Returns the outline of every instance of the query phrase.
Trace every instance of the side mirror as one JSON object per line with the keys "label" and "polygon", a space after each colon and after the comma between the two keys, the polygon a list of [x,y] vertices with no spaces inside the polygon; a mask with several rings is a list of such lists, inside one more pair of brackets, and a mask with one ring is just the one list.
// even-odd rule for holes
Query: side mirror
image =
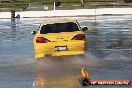
{"label": "side mirror", "polygon": [[88,28],[87,27],[83,27],[82,30],[84,32],[88,30]]}
{"label": "side mirror", "polygon": [[36,31],[32,31],[31,34],[34,35],[36,34]]}

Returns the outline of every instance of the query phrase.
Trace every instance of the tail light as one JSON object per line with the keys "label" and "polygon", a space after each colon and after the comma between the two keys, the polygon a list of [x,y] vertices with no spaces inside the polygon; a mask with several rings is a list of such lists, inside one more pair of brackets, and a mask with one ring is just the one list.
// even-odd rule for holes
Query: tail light
{"label": "tail light", "polygon": [[79,34],[75,36],[71,39],[74,40],[85,40],[86,38],[85,34]]}
{"label": "tail light", "polygon": [[36,43],[42,43],[51,42],[49,40],[43,37],[37,37],[36,39]]}

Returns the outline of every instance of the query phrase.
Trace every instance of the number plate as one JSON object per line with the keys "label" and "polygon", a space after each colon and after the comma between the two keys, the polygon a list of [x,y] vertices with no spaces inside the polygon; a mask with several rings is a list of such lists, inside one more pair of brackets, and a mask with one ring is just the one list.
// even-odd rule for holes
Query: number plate
{"label": "number plate", "polygon": [[56,46],[55,49],[57,51],[66,51],[67,50],[67,46]]}

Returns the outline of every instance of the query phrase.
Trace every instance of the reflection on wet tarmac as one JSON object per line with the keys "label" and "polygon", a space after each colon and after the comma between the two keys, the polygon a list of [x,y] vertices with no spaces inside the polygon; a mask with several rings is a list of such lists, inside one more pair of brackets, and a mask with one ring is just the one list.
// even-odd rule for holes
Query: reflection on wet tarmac
{"label": "reflection on wet tarmac", "polygon": [[[131,79],[132,81],[132,70],[131,72],[132,66],[132,30],[132,26],[131,21],[132,23],[132,17],[130,16],[100,16],[96,17],[96,27],[93,26],[95,26],[95,22],[94,17],[90,17],[70,18],[71,19],[78,20],[78,21],[81,25],[82,26],[88,26],[89,30],[87,33],[88,39],[88,52],[87,52],[85,57],[73,56],[75,57],[69,56],[71,57],[58,57],[54,58],[54,57],[47,58],[43,60],[37,60],[39,61],[34,60],[33,40],[33,36],[29,33],[32,32],[30,31],[37,30],[40,23],[44,21],[59,20],[70,19],[68,18],[58,18],[30,19],[18,19],[13,20],[9,19],[2,19],[0,22],[0,43],[1,41],[0,48],[0,80],[0,85],[4,88],[82,88],[78,80],[81,76],[81,68],[84,67],[89,73],[89,77],[92,79]],[[112,88],[126,88],[126,86],[112,86]],[[90,86],[87,88],[102,88],[102,86]],[[111,86],[107,86],[106,88],[111,88]],[[104,85],[103,88],[105,87]]]}
{"label": "reflection on wet tarmac", "polygon": [[[66,60],[68,59],[61,57],[63,58],[59,58],[59,59],[63,59],[63,61],[61,60],[55,60],[52,58],[48,58],[44,60],[37,61],[35,66],[36,78],[34,82],[34,87],[37,88],[54,88],[52,87],[56,88],[61,87],[65,88],[69,87],[67,88],[72,88],[79,87],[80,85],[78,79],[81,76],[80,67],[83,65],[75,63],[78,61],[74,61],[74,60],[76,57],[69,58],[69,60]],[[75,58],[73,59],[71,58],[73,58]]]}

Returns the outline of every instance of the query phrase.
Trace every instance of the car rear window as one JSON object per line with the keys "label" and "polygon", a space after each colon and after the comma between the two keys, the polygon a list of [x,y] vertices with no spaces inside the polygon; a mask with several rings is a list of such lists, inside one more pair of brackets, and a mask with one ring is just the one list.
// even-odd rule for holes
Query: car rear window
{"label": "car rear window", "polygon": [[64,32],[68,32],[79,31],[79,29],[76,23],[70,22],[66,23],[60,23],[50,24],[44,25],[41,27],[40,34],[54,33]]}

